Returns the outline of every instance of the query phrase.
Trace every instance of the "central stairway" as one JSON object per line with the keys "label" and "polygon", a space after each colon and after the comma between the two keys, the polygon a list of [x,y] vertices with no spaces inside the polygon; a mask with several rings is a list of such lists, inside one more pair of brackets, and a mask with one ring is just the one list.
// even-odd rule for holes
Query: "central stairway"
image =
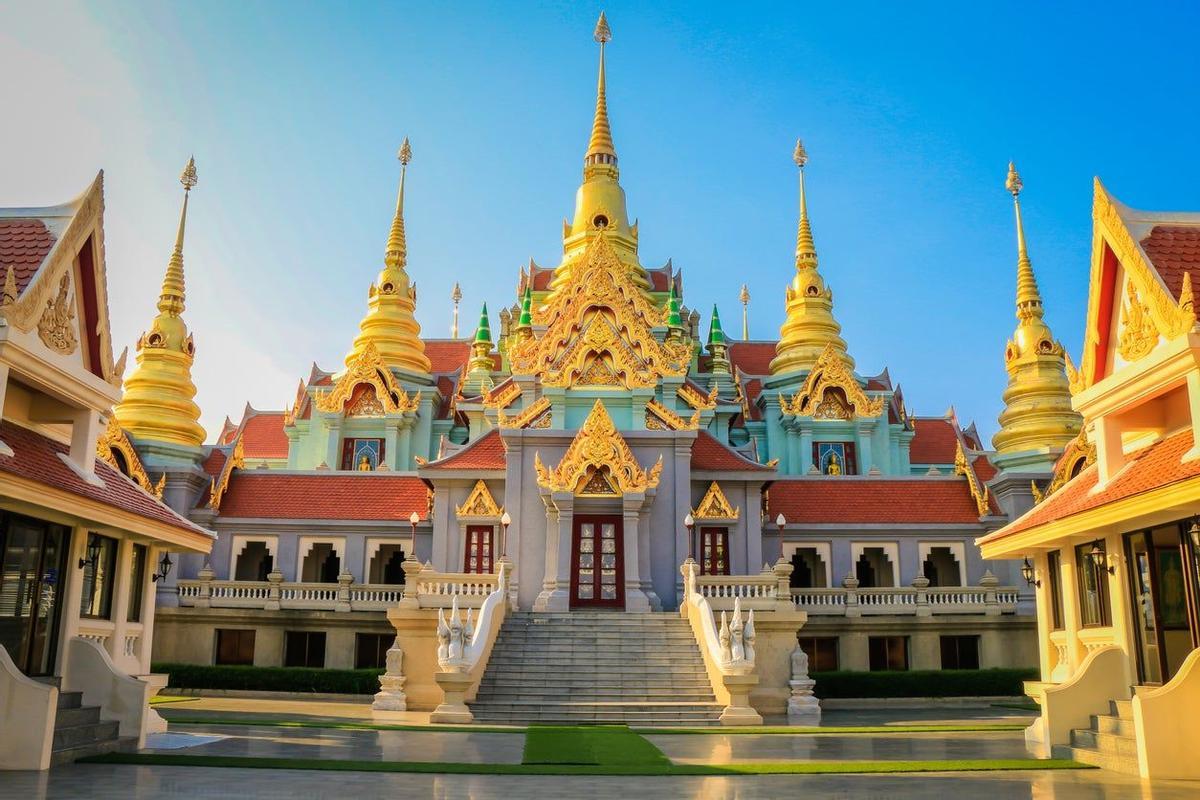
{"label": "central stairway", "polygon": [[478,723],[623,723],[646,726],[716,725],[724,707],[715,700],[698,646],[688,622],[670,613],[576,612],[564,613],[511,613],[506,618],[495,642],[476,700],[469,705]]}

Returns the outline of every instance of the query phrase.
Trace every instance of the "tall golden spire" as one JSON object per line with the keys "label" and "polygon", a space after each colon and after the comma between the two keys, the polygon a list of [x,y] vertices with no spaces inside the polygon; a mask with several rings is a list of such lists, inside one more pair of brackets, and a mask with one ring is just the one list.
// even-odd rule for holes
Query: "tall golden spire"
{"label": "tall golden spire", "polygon": [[801,141],[797,140],[793,156],[799,175],[799,216],[795,257],[795,274],[786,292],[786,318],[781,328],[781,337],[769,369],[772,375],[810,369],[830,344],[849,370],[853,370],[854,362],[847,352],[846,344],[840,335],[841,328],[832,314],[833,299],[831,290],[827,287],[818,270],[818,261],[808,211],[805,183],[805,171],[808,155]]}
{"label": "tall golden spire", "polygon": [[1061,450],[1079,433],[1083,420],[1072,408],[1065,363],[1065,351],[1044,321],[1044,308],[1027,248],[1019,197],[1024,184],[1011,161],[1004,187],[1013,196],[1017,242],[1016,329],[1006,348],[1005,361],[1010,380],[1003,396],[1005,407],[999,417],[1001,428],[993,438],[997,464],[1003,468],[1011,466],[1034,469],[1050,469]]}
{"label": "tall golden spire", "polygon": [[398,152],[401,172],[395,211],[385,250],[384,267],[369,290],[368,312],[360,324],[360,332],[345,360],[347,367],[357,362],[370,342],[374,345],[383,361],[389,366],[422,376],[429,373],[431,365],[420,337],[420,327],[415,318],[416,289],[411,284],[405,269],[407,261],[406,237],[403,213],[406,171],[412,157],[409,141],[405,138]]}
{"label": "tall golden spire", "polygon": [[651,285],[637,257],[637,224],[631,224],[627,214],[625,194],[619,183],[618,161],[608,115],[605,53],[606,45],[613,37],[606,16],[601,12],[593,36],[599,47],[599,65],[594,116],[584,160],[583,181],[577,192],[574,215],[571,222],[564,221],[563,236],[564,259],[556,269],[549,288],[556,290],[564,284],[571,269],[581,258],[589,243],[598,236],[605,235],[622,263],[627,267],[632,281],[645,291]]}
{"label": "tall golden spire", "polygon": [[157,305],[158,313],[152,321],[150,329],[142,335],[137,344],[137,367],[125,382],[123,397],[114,409],[114,415],[123,429],[136,439],[194,447],[204,443],[205,431],[199,424],[200,410],[193,399],[196,393],[190,372],[194,354],[194,342],[181,316],[185,308],[185,283],[183,249],[190,191],[198,183],[194,159],[190,159],[179,179],[185,191],[175,244],[165,273]]}

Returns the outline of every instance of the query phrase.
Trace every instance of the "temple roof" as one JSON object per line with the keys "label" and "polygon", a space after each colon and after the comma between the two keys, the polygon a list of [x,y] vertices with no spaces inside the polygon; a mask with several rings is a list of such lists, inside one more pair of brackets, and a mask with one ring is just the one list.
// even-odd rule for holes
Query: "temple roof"
{"label": "temple roof", "polygon": [[284,413],[273,411],[258,411],[248,406],[237,430],[228,439],[229,444],[240,435],[242,437],[245,457],[252,459],[287,459],[289,451],[289,440],[284,431]]}
{"label": "temple roof", "polygon": [[691,468],[695,470],[718,471],[724,470],[733,471],[760,471],[773,473],[776,469],[751,460],[723,444],[706,431],[699,431],[691,452]]}
{"label": "temple roof", "polygon": [[789,524],[848,523],[879,524],[979,524],[980,514],[967,481],[960,478],[915,478],[909,479],[843,477],[834,479],[821,477],[776,480],[768,491],[768,517],[772,519],[781,512]]}
{"label": "temple roof", "polygon": [[1181,293],[1184,274],[1193,270],[1200,270],[1200,215],[1197,215],[1197,224],[1192,226],[1174,225],[1155,225],[1150,232],[1140,243],[1151,263],[1166,285],[1173,297],[1178,297]]}
{"label": "temple roof", "polygon": [[231,476],[221,503],[220,514],[226,518],[268,518],[358,520],[406,520],[415,510],[423,520],[428,515],[428,487],[416,476],[373,472],[305,473],[301,474],[266,470],[238,471]]}
{"label": "temple roof", "polygon": [[[13,268],[17,297],[21,295],[45,260],[57,239],[44,220],[31,218],[0,218],[0,263],[6,271],[9,267]],[[0,273],[0,281],[4,280],[4,275]]]}
{"label": "temple roof", "polygon": [[951,418],[913,418],[915,435],[910,444],[910,463],[919,465],[928,464],[950,464],[954,462],[959,439],[955,424]]}
{"label": "temple roof", "polygon": [[776,353],[776,341],[732,341],[729,346],[729,357],[732,365],[748,375],[764,376],[770,374],[769,366]]}
{"label": "temple roof", "polygon": [[439,460],[430,462],[422,466],[421,469],[446,470],[471,469],[495,469],[502,470],[506,468],[506,451],[498,429],[493,429],[482,436],[467,444],[461,449]]}
{"label": "temple roof", "polygon": [[96,485],[84,481],[76,471],[63,460],[69,453],[70,448],[64,444],[8,421],[0,421],[0,439],[13,449],[14,456],[0,455],[0,472],[31,481],[106,505],[189,533],[212,537],[212,533],[182,517],[103,460],[96,459],[95,473],[103,485]]}

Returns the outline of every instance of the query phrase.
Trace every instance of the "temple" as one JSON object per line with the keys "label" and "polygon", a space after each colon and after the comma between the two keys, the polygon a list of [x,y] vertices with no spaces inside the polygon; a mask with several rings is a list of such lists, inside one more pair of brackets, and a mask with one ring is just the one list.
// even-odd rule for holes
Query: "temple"
{"label": "temple", "polygon": [[[1003,357],[1010,380],[994,451],[953,413],[915,415],[889,372],[863,373],[838,322],[831,280],[850,266],[818,258],[819,172],[808,187],[809,153],[797,141],[798,212],[795,253],[780,254],[777,286],[756,288],[757,296],[775,296],[785,312],[778,340],[747,339],[748,287],[728,287],[743,305],[742,337],[729,336],[710,297],[690,304],[679,268],[645,265],[621,180],[604,54],[612,32],[602,14],[595,31],[599,60],[594,112],[573,212],[563,223],[558,263],[520,267],[510,299],[493,315],[484,304],[472,335],[459,339],[457,285],[452,339],[428,337],[415,319],[418,276],[433,266],[408,262],[405,203],[420,203],[419,162],[407,140],[400,149],[399,187],[379,272],[366,290],[366,310],[341,366],[310,369],[282,409],[247,409],[204,441],[190,370],[197,347],[185,322],[184,230],[195,165],[185,172],[183,213],[156,308],[110,421],[116,445],[101,454],[195,524],[218,534],[210,552],[180,552],[178,570],[158,582],[156,662],[387,668],[377,709],[437,708],[440,720],[607,719],[577,686],[575,706],[546,699],[578,666],[550,661],[540,688],[511,679],[518,671],[538,676],[539,635],[602,642],[606,626],[663,655],[658,676],[677,680],[664,710],[648,679],[615,665],[616,720],[755,722],[761,715],[815,707],[806,671],[952,669],[1030,665],[1037,661],[1037,623],[1019,559],[985,560],[975,544],[1030,508],[1081,429],[1071,405],[1064,350],[1047,328],[1020,217],[1020,178],[1010,169],[1009,188],[1017,205],[1016,329]],[[683,630],[653,638],[654,625]]]}

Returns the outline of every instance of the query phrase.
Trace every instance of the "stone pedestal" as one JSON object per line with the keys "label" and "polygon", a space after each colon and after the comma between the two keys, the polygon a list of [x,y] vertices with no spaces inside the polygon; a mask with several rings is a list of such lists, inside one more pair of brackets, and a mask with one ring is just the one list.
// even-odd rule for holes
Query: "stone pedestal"
{"label": "stone pedestal", "polygon": [[821,718],[821,710],[818,699],[813,695],[814,680],[806,678],[799,680],[791,680],[788,684],[792,693],[788,700],[787,707],[788,723],[796,725],[818,725]]}
{"label": "stone pedestal", "polygon": [[471,675],[465,672],[439,672],[434,677],[436,682],[444,694],[444,700],[431,714],[430,719],[431,723],[458,724],[471,723],[474,719],[473,714],[465,703],[465,695],[473,683]]}
{"label": "stone pedestal", "polygon": [[731,726],[754,726],[763,724],[762,716],[750,705],[750,692],[758,683],[758,675],[723,675],[722,680],[724,687],[729,693],[729,703],[723,711],[719,719],[722,725]]}
{"label": "stone pedestal", "polygon": [[386,672],[380,676],[381,690],[375,695],[372,709],[376,711],[407,711],[407,698],[403,691],[403,686],[406,680],[402,670],[403,652],[397,638],[387,652],[386,657]]}

